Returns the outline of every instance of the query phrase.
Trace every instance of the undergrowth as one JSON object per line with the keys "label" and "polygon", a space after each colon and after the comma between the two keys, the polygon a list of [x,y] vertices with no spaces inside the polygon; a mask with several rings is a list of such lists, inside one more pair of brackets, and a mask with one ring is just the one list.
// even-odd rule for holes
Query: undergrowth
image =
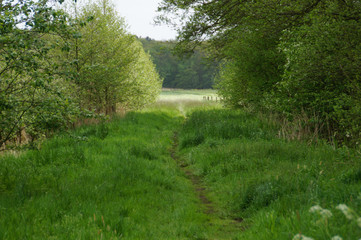
{"label": "undergrowth", "polygon": [[69,134],[59,135],[44,142],[40,150],[29,151],[19,156],[1,156],[0,161],[0,239],[205,239],[205,215],[199,211],[199,202],[189,183],[170,156],[169,151],[174,130],[178,128],[184,119],[170,111],[130,112],[125,118],[115,119],[108,123],[95,126],[84,126]]}
{"label": "undergrowth", "polygon": [[[262,240],[283,239],[341,239],[357,240],[361,238],[361,160],[358,152],[349,148],[335,148],[324,143],[310,144],[306,142],[279,139],[279,127],[274,121],[243,111],[220,109],[218,105],[195,103],[190,104],[173,102],[157,104],[144,111],[128,113],[125,118],[116,118],[109,122],[91,126],[83,126],[70,133],[59,134],[43,143],[40,150],[31,150],[18,155],[5,155],[0,157],[0,239],[258,239]],[[212,201],[215,213],[205,215],[194,187],[171,157],[172,139],[179,130],[179,159],[181,165],[201,179],[208,199]]]}
{"label": "undergrowth", "polygon": [[[344,239],[361,239],[361,226],[356,225],[356,219],[351,221],[344,217],[342,213],[335,208],[340,204],[345,204],[359,214],[361,213],[361,199],[357,198],[361,190],[361,166],[360,155],[354,150],[347,148],[336,149],[329,145],[320,143],[316,145],[311,145],[301,141],[288,141],[278,138],[278,127],[265,119],[261,120],[248,113],[241,111],[219,109],[210,111],[195,111],[189,116],[180,133],[180,150],[190,169],[203,179],[210,191],[212,200],[219,206],[219,214],[225,217],[243,219],[246,230],[239,233],[238,239],[292,239],[295,235],[300,233],[315,239],[330,239],[334,236],[340,236]],[[318,221],[316,216],[308,210],[315,205],[319,205],[325,208],[333,209],[334,215],[327,221],[327,225]]]}

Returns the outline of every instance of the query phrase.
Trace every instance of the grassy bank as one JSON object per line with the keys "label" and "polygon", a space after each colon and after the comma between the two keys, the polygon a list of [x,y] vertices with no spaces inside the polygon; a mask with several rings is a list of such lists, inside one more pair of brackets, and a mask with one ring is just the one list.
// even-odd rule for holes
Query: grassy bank
{"label": "grassy bank", "polygon": [[[211,198],[218,207],[218,214],[224,217],[243,219],[243,226],[247,229],[239,233],[236,239],[292,239],[297,233],[316,239],[330,239],[337,234],[345,239],[359,239],[361,235],[361,224],[356,222],[361,212],[361,167],[360,154],[347,148],[335,149],[325,144],[310,146],[304,143],[295,141],[289,142],[276,138],[278,128],[265,120],[260,120],[249,114],[241,111],[227,110],[213,110],[209,111],[195,111],[189,117],[180,134],[180,147],[185,163],[189,169],[202,178],[209,189]],[[340,209],[335,208],[340,204],[346,204],[352,217],[347,218]],[[325,209],[313,208],[315,212],[310,212],[311,207],[317,205]],[[326,208],[331,212],[333,216],[327,215]]]}

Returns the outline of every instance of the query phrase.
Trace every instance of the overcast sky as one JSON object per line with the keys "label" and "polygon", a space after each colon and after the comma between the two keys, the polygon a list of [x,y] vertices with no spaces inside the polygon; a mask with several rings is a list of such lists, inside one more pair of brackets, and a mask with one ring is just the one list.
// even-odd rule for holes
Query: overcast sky
{"label": "overcast sky", "polygon": [[113,0],[120,15],[124,17],[129,26],[129,31],[133,34],[143,37],[147,37],[148,36],[153,39],[160,40],[168,40],[175,39],[176,34],[177,33],[167,26],[153,26],[153,19],[157,14],[156,12],[158,5],[162,0]]}

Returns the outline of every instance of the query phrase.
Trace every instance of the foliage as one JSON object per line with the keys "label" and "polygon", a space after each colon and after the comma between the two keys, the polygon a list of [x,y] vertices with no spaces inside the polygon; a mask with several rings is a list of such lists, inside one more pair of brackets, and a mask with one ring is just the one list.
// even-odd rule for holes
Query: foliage
{"label": "foliage", "polygon": [[310,116],[317,116],[323,123],[323,127],[329,136],[333,136],[337,139],[346,141],[351,140],[356,142],[361,136],[360,120],[361,100],[361,83],[360,81],[361,71],[359,67],[361,63],[360,52],[361,54],[361,46],[359,40],[361,36],[361,30],[359,22],[348,20],[330,22],[322,18],[320,19],[314,19],[312,25],[306,25],[284,33],[282,42],[280,46],[286,55],[287,61],[282,79],[279,83],[277,101],[274,107],[288,114],[305,112]]}
{"label": "foliage", "polygon": [[0,119],[0,146],[14,138],[16,133],[21,135],[21,131],[26,128],[30,138],[34,139],[48,132],[66,127],[80,112],[75,100],[71,98],[72,85],[66,81],[60,70],[61,62],[55,60],[52,56],[54,49],[63,47],[66,41],[50,41],[53,37],[61,36],[65,40],[71,32],[66,24],[67,16],[61,11],[55,10],[47,5],[45,1],[33,1],[27,0],[18,2],[14,1],[1,1],[0,6],[1,13],[0,20]]}
{"label": "foliage", "polygon": [[129,67],[130,71],[128,78],[120,87],[121,91],[120,102],[124,107],[132,109],[139,109],[156,101],[159,95],[162,85],[162,80],[161,80],[158,72],[157,72],[155,64],[151,60],[151,56],[144,51],[140,42],[136,41],[133,44],[135,51],[139,51],[136,60],[131,63]]}
{"label": "foliage", "polygon": [[224,53],[226,54],[228,59],[224,60],[223,65],[217,78],[217,83],[216,87],[220,95],[226,99],[226,104],[235,107],[242,107],[252,105],[267,105],[266,100],[271,92],[275,89],[277,83],[281,80],[282,68],[279,67],[284,61],[282,53],[276,48],[278,43],[277,38],[270,36],[265,36],[263,32],[258,30],[250,31],[240,28],[235,35],[235,40],[224,49]]}
{"label": "foliage", "polygon": [[179,56],[173,51],[177,43],[169,41],[165,42],[161,41],[156,41],[149,38],[140,39],[143,44],[145,51],[149,51],[161,77],[164,79],[163,84],[164,88],[198,89],[209,89],[213,87],[214,79],[217,69],[218,62],[214,60],[211,61],[206,60],[206,53],[199,48],[190,55]]}
{"label": "foliage", "polygon": [[154,102],[161,88],[161,81],[150,58],[135,37],[127,33],[123,19],[118,16],[113,7],[106,0],[95,3],[89,3],[83,6],[80,13],[76,7],[72,17],[59,8],[55,8],[46,0],[34,1],[30,0],[18,1],[0,1],[0,149],[12,142],[32,142],[36,139],[46,137],[56,131],[67,129],[80,118],[94,116],[93,112],[110,114],[114,112],[119,105],[123,108],[140,108],[149,103]]}
{"label": "foliage", "polygon": [[75,12],[75,17],[78,22],[87,22],[90,15],[92,20],[85,24],[81,25],[79,29],[79,37],[75,38],[71,46],[71,52],[67,57],[74,60],[73,68],[77,72],[76,81],[82,95],[82,103],[84,107],[109,114],[116,111],[116,104],[121,104],[123,108],[141,107],[150,102],[154,101],[160,89],[161,82],[154,66],[136,38],[128,33],[123,19],[119,17],[113,5],[107,0],[87,3],[79,9],[74,4]]}
{"label": "foliage", "polygon": [[212,0],[205,2],[200,0],[182,1],[170,1],[164,0],[159,9],[162,13],[160,20],[166,22],[181,22],[178,39],[180,48],[192,48],[206,39],[216,52],[216,56],[224,59],[218,80],[218,88],[230,106],[238,107],[251,106],[280,112],[290,119],[297,118],[300,114],[307,115],[309,120],[308,124],[320,129],[322,136],[345,143],[356,145],[360,137],[360,66],[360,48],[359,44],[360,34],[361,5],[359,1],[320,0],[294,1],[285,0],[281,1],[239,1],[235,0],[219,1]]}

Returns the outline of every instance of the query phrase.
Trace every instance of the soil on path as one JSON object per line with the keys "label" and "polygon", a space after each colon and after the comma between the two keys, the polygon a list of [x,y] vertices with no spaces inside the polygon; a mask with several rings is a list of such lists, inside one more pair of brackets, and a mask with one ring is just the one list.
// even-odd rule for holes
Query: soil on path
{"label": "soil on path", "polygon": [[217,214],[217,209],[213,202],[207,197],[207,192],[206,188],[202,182],[202,179],[187,168],[189,166],[181,160],[177,154],[178,144],[178,134],[176,131],[173,136],[173,142],[172,147],[170,150],[171,157],[175,160],[178,165],[192,184],[194,190],[200,201],[203,212],[212,219],[209,224],[216,229],[215,234],[216,236],[208,239],[230,239],[236,232],[244,231],[244,226],[240,226],[244,219],[239,218],[235,219],[221,219]]}
{"label": "soil on path", "polygon": [[208,215],[210,214],[214,214],[215,212],[215,208],[214,210],[213,204],[208,198],[206,195],[206,189],[202,183],[201,179],[193,173],[188,169],[186,164],[180,160],[176,153],[177,153],[178,145],[178,134],[179,133],[175,132],[173,138],[173,145],[171,151],[171,157],[176,161],[178,165],[185,174],[187,177],[191,182],[197,195],[201,202],[204,207],[204,213]]}

